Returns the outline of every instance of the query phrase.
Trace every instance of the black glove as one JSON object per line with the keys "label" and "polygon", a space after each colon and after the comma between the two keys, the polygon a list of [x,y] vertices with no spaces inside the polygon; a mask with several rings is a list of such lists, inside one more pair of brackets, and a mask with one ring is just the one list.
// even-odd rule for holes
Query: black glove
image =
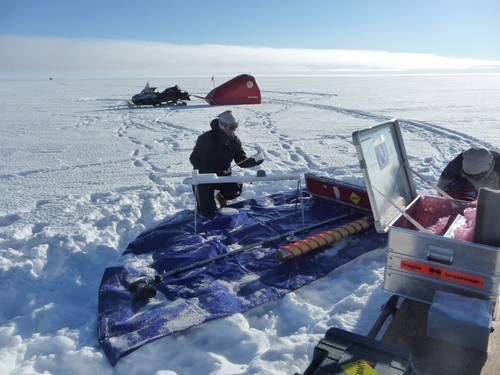
{"label": "black glove", "polygon": [[264,161],[264,159],[258,160],[260,161],[255,161],[255,159],[253,159],[255,163],[256,166],[262,164]]}

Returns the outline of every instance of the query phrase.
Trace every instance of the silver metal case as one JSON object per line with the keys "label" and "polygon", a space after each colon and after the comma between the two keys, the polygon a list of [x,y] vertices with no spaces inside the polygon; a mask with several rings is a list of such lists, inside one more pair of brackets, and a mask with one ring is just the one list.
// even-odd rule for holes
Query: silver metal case
{"label": "silver metal case", "polygon": [[410,221],[417,216],[426,228],[440,217],[448,215],[450,224],[458,214],[462,214],[471,204],[467,202],[430,195],[417,195],[398,121],[394,120],[369,128],[357,131],[352,135],[364,177],[377,231],[388,232],[388,246],[384,282],[384,289],[389,292],[431,304],[437,289],[449,292],[496,302],[499,290],[500,270],[500,248],[446,237],[421,231]]}

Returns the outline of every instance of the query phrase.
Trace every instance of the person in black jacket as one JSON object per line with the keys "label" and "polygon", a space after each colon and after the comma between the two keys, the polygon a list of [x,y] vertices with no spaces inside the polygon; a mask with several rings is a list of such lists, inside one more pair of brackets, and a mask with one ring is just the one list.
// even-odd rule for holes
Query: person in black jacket
{"label": "person in black jacket", "polygon": [[442,172],[436,185],[448,193],[453,197],[461,199],[468,198],[476,198],[479,188],[483,187],[496,190],[500,190],[500,153],[482,148],[471,148],[456,156],[453,160],[450,161]]}
{"label": "person in black jacket", "polygon": [[[220,176],[227,176],[231,175],[231,164],[233,160],[241,168],[248,168],[261,164],[263,160],[256,160],[253,158],[248,158],[243,148],[240,139],[234,134],[239,124],[232,112],[229,110],[218,115],[216,119],[212,120],[210,124],[211,129],[198,137],[196,144],[190,156],[190,161],[194,169],[197,169],[199,173],[214,173]],[[216,211],[217,207],[214,198],[215,191],[218,191],[216,197],[221,207],[227,205],[227,200],[235,199],[242,193],[242,184],[234,183],[225,183],[223,184],[202,184],[198,185],[198,193],[196,197],[197,206],[201,215],[208,215]]]}

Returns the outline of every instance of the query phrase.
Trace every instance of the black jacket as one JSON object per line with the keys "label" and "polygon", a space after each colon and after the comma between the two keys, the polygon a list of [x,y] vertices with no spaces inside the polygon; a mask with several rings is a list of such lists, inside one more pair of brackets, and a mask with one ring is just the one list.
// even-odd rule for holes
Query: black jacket
{"label": "black jacket", "polygon": [[190,161],[194,169],[198,169],[199,173],[215,173],[220,176],[230,174],[229,168],[232,162],[239,163],[239,167],[246,168],[252,167],[258,164],[251,158],[243,162],[247,157],[240,140],[236,135],[229,137],[226,136],[219,127],[217,118],[210,122],[211,129],[198,137],[196,144],[190,156]]}
{"label": "black jacket", "polygon": [[[452,161],[450,161],[441,173],[437,186],[445,190],[453,191],[472,192],[478,190],[471,181],[469,181],[463,173],[462,167],[463,161],[463,153],[459,153]],[[494,158],[494,168],[492,174],[500,180],[500,153],[490,150]],[[484,186],[487,187],[496,189],[496,186]]]}

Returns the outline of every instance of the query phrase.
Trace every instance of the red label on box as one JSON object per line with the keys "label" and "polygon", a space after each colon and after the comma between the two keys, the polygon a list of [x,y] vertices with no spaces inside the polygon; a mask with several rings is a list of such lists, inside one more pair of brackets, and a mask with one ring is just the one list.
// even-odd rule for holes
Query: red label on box
{"label": "red label on box", "polygon": [[413,262],[406,260],[401,260],[400,265],[401,269],[443,279],[453,282],[459,283],[475,287],[482,288],[484,287],[484,278],[471,275],[437,267],[415,262]]}

